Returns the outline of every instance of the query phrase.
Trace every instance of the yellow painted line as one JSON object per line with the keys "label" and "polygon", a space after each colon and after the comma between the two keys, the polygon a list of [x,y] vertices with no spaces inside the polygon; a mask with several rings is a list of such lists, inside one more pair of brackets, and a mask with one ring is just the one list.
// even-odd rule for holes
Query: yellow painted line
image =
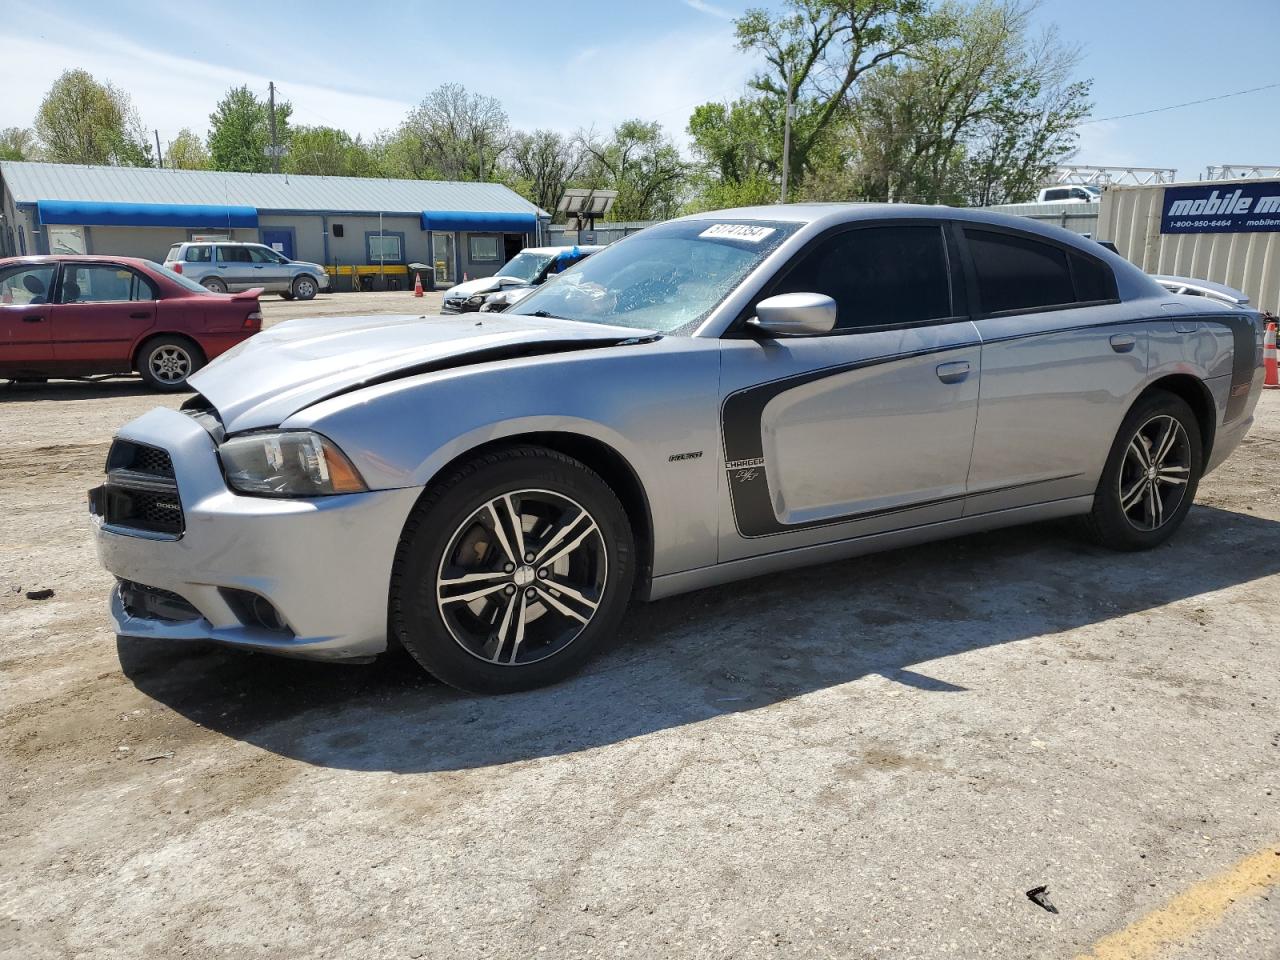
{"label": "yellow painted line", "polygon": [[1244,859],[1226,871],[1192,887],[1165,905],[1125,928],[1098,941],[1089,953],[1081,955],[1077,960],[1147,960],[1158,957],[1167,948],[1184,942],[1219,923],[1232,904],[1261,895],[1280,884],[1280,846],[1264,849]]}

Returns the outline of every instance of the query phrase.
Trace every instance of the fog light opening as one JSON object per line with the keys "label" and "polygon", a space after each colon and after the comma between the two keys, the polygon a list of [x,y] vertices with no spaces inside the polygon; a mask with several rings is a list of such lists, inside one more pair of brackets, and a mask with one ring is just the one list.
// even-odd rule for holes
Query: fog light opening
{"label": "fog light opening", "polygon": [[255,627],[275,633],[292,634],[291,629],[276,608],[264,597],[250,591],[233,588],[220,588],[220,592],[238,619],[246,626]]}

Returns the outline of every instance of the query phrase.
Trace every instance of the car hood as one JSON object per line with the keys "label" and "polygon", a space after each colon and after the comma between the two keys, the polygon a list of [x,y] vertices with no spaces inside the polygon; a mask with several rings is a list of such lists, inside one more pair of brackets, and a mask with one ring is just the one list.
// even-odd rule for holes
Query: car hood
{"label": "car hood", "polygon": [[[465,298],[481,293],[485,293],[516,285],[509,280],[504,284],[496,275],[463,282],[447,289],[444,293],[444,297],[448,299]],[[523,281],[518,285],[527,285]]]}
{"label": "car hood", "polygon": [[410,316],[329,317],[300,319],[278,324],[237,345],[191,377],[189,383],[217,411],[228,433],[277,425],[296,412],[319,401],[375,383],[477,363],[535,355],[611,346],[656,336],[653,332],[546,318],[472,314],[458,317]]}

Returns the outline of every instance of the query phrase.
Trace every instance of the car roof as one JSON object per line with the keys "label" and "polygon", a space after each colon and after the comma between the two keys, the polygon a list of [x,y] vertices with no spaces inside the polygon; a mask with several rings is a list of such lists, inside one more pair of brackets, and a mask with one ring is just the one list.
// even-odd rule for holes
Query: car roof
{"label": "car roof", "polygon": [[250,246],[267,246],[259,241],[210,240],[189,240],[176,243],[170,246],[204,245],[211,244],[227,245]]}
{"label": "car roof", "polygon": [[7,265],[21,262],[38,263],[54,263],[66,261],[77,262],[89,262],[100,263],[104,262],[124,264],[139,267],[143,267],[155,262],[144,258],[110,255],[52,254],[45,255],[26,255],[4,259],[0,259],[0,265]]}

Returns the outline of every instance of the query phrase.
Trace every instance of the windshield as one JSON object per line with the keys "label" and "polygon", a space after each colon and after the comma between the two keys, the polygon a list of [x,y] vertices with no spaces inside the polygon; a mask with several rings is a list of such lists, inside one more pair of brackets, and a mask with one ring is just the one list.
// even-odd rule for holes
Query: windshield
{"label": "windshield", "polygon": [[665,333],[683,332],[706,317],[743,279],[801,225],[795,223],[706,219],[672,222],[651,227],[593,255],[548,282],[507,312],[517,315],[542,315],[583,322],[656,330]]}
{"label": "windshield", "polygon": [[525,282],[533,282],[552,260],[552,255],[546,254],[537,254],[527,251],[523,251],[497,271],[496,276],[505,277],[513,277]]}
{"label": "windshield", "polygon": [[175,282],[189,291],[209,295],[211,291],[187,277],[173,271],[166,266],[148,260],[143,262],[150,268],[166,277],[170,281]]}

